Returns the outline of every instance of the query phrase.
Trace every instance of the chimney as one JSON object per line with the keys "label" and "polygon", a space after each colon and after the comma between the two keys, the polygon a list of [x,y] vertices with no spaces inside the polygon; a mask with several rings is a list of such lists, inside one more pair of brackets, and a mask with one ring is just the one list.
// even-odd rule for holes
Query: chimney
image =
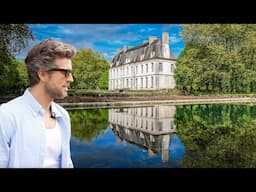
{"label": "chimney", "polygon": [[169,44],[169,36],[168,32],[163,32],[162,35],[162,43],[165,44]]}
{"label": "chimney", "polygon": [[154,36],[149,36],[149,44],[150,44],[158,38]]}
{"label": "chimney", "polygon": [[169,38],[169,34],[167,32],[163,32],[162,35],[162,50],[163,56],[164,58],[168,58],[168,60],[171,56],[170,55]]}

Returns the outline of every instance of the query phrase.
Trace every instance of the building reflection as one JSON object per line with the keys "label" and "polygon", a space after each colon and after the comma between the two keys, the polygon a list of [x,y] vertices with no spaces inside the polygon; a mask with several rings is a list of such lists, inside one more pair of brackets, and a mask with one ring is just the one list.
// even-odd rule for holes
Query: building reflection
{"label": "building reflection", "polygon": [[148,156],[153,156],[161,153],[162,162],[167,162],[169,158],[169,148],[176,129],[174,122],[174,117],[176,110],[176,106],[170,106],[156,105],[151,107],[129,108],[109,109],[109,123],[113,133],[116,135],[118,141],[128,142],[142,147],[148,151]]}

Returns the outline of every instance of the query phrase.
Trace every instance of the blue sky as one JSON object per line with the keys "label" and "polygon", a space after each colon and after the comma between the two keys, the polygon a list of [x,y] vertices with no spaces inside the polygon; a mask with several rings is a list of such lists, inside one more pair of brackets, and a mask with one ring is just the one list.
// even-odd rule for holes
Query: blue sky
{"label": "blue sky", "polygon": [[158,38],[162,38],[162,32],[168,32],[170,37],[170,47],[173,54],[177,58],[184,47],[183,41],[180,35],[181,27],[177,24],[28,24],[33,33],[35,40],[30,42],[24,50],[18,55],[15,57],[19,60],[24,60],[26,54],[31,47],[42,40],[47,38],[51,38],[59,40],[74,45],[78,50],[84,48],[91,48],[96,51],[105,56],[105,58],[110,62],[115,54],[117,49],[121,49],[125,46],[136,46],[141,44],[145,41],[148,40],[149,36],[155,36]]}

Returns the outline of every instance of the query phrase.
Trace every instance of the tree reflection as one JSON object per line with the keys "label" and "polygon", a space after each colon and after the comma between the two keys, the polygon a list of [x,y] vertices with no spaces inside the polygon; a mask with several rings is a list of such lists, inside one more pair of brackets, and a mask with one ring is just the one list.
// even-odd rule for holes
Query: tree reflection
{"label": "tree reflection", "polygon": [[72,134],[75,137],[81,141],[90,141],[95,138],[96,138],[102,134],[107,127],[108,125],[108,110],[104,109],[98,109],[82,110],[78,109],[80,110],[70,110],[69,112],[71,120]]}
{"label": "tree reflection", "polygon": [[179,106],[177,108],[177,112],[175,118],[175,122],[179,134],[186,148],[186,154],[181,164],[182,167],[203,167],[207,168],[216,167],[224,168],[237,167],[255,167],[256,163],[256,110],[255,106],[243,105],[231,105],[209,104],[207,105],[201,105]]}
{"label": "tree reflection", "polygon": [[[112,148],[110,149],[115,155],[115,150],[120,149],[117,156],[120,157],[120,151],[126,153],[130,153],[129,146],[123,145],[124,146],[116,145],[116,140],[124,143],[130,143],[144,149],[148,152],[147,156],[150,157],[154,156],[161,159],[167,167],[171,167],[170,160],[175,158],[176,162],[175,166],[192,168],[196,167],[203,168],[231,168],[235,167],[244,168],[256,167],[256,106],[244,105],[218,104],[204,104],[200,105],[167,106],[159,105],[148,107],[111,109],[75,110],[70,110],[72,129],[72,135],[80,140],[89,142],[102,135],[101,142],[106,146],[110,141]],[[108,135],[107,140],[103,134],[108,127],[112,130]],[[171,155],[170,151],[176,151],[177,153]],[[141,154],[135,157],[140,160]],[[127,158],[130,154],[122,154]],[[145,163],[145,158],[143,155],[143,160]],[[85,151],[88,151],[88,145]]]}

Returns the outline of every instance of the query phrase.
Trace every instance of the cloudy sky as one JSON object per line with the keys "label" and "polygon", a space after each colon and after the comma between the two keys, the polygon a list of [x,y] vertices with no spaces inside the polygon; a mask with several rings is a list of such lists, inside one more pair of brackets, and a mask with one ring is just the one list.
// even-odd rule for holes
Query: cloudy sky
{"label": "cloudy sky", "polygon": [[105,56],[105,58],[110,62],[115,54],[117,49],[121,49],[125,46],[136,46],[141,44],[145,41],[148,40],[149,36],[156,36],[157,38],[161,38],[162,32],[168,32],[170,37],[170,46],[171,50],[176,58],[177,58],[184,47],[184,44],[180,35],[181,27],[177,24],[28,24],[33,33],[35,40],[30,42],[26,48],[18,55],[15,57],[19,60],[24,60],[26,54],[31,47],[40,41],[47,38],[51,38],[59,40],[74,45],[78,50],[84,48],[91,48],[96,51]]}

